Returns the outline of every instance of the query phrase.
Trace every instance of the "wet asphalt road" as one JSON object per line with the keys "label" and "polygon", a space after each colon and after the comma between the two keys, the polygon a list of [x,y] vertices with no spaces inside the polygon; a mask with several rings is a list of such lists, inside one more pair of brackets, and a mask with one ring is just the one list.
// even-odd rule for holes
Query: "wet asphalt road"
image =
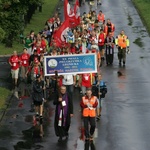
{"label": "wet asphalt road", "polygon": [[[101,8],[108,19],[109,17],[116,26],[115,37],[123,28],[130,39],[130,47],[131,53],[127,57],[126,67],[119,67],[116,52],[113,66],[107,66],[104,64],[101,69],[104,81],[107,81],[108,93],[103,103],[103,107],[101,119],[97,124],[98,132],[98,137],[94,139],[94,144],[91,144],[93,150],[94,147],[98,150],[150,150],[150,145],[149,141],[150,137],[150,97],[150,80],[149,76],[150,52],[150,39],[131,1],[132,0],[103,0],[102,6],[98,6],[97,12]],[[29,149],[34,150],[38,149],[43,150],[84,150],[85,145],[87,150],[90,145],[84,143],[82,139],[82,124],[80,114],[80,109],[79,105],[80,97],[76,88],[74,95],[74,112],[75,112],[70,130],[70,135],[68,140],[61,143],[58,143],[55,135],[53,126],[54,112],[54,107],[51,100],[46,103],[45,118],[42,126],[38,126],[34,127],[32,122],[33,118],[32,117],[34,113],[29,112],[30,108],[31,100],[27,97],[23,97],[21,101],[16,98],[12,98],[12,104],[1,124],[0,133],[0,150],[22,150]],[[19,90],[16,90],[15,95],[24,95],[23,90],[28,97],[29,90],[29,88],[21,83]],[[82,7],[82,11],[89,9],[87,3]],[[122,72],[122,76],[118,76],[117,71]],[[44,134],[44,138],[40,138],[39,133]],[[138,45],[136,44],[137,38],[139,41]],[[2,65],[0,62],[0,68]]]}

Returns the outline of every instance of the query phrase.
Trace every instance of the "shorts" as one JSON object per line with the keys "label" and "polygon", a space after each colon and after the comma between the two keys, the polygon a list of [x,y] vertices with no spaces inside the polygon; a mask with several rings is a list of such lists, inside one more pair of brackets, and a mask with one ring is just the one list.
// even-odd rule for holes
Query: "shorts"
{"label": "shorts", "polygon": [[97,108],[102,108],[103,98],[99,98],[101,99],[97,99],[98,103]]}
{"label": "shorts", "polygon": [[43,104],[43,101],[33,101],[33,102],[35,106],[39,106]]}
{"label": "shorts", "polygon": [[28,65],[27,67],[22,66],[21,69],[21,75],[20,75],[23,79],[25,77],[25,73],[26,73],[28,69]]}
{"label": "shorts", "polygon": [[11,69],[12,78],[14,79],[18,79],[19,72],[19,68],[15,70],[13,70]]}
{"label": "shorts", "polygon": [[99,51],[102,51],[104,49],[104,45],[100,45],[99,47]]}

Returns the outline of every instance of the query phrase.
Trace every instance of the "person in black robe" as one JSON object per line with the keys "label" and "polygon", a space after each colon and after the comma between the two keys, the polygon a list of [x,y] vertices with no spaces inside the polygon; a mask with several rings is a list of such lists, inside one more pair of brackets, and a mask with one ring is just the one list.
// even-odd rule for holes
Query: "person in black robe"
{"label": "person in black robe", "polygon": [[54,125],[56,137],[57,135],[59,138],[58,140],[59,142],[63,140],[63,136],[64,137],[67,139],[69,135],[68,133],[70,126],[71,121],[71,117],[73,117],[73,103],[71,98],[69,94],[69,93],[66,92],[66,88],[65,86],[61,86],[59,91],[56,95],[54,99],[54,100],[53,104],[56,105],[55,116],[55,118]]}

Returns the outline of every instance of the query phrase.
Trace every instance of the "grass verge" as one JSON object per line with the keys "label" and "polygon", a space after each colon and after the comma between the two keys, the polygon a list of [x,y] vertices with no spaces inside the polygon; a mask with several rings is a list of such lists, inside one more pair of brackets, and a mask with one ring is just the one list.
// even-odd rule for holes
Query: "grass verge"
{"label": "grass verge", "polygon": [[6,107],[6,100],[11,93],[11,91],[5,88],[0,87],[0,94],[1,92],[0,101],[0,110],[7,108]]}
{"label": "grass verge", "polygon": [[43,4],[42,12],[38,12],[38,9],[35,14],[36,15],[33,15],[31,22],[27,26],[25,29],[24,34],[25,35],[31,31],[29,30],[33,29],[35,32],[36,33],[40,31],[42,29],[43,29],[45,23],[48,18],[52,17],[52,15],[53,15],[58,4],[59,0],[44,0],[44,6]]}
{"label": "grass verge", "polygon": [[150,1],[148,0],[132,0],[134,5],[135,5],[136,8],[141,18],[147,29],[147,30],[149,33],[150,35],[150,15],[149,11],[150,5]]}
{"label": "grass verge", "polygon": [[[36,11],[32,18],[30,22],[31,23],[27,25],[25,29],[24,34],[26,37],[26,34],[30,32],[32,30],[36,31],[34,32],[36,33],[43,29],[45,23],[48,18],[52,17],[55,12],[56,8],[60,1],[61,0],[44,0],[44,3],[42,8],[42,12],[39,12],[37,9]],[[13,48],[6,48],[4,44],[0,43],[0,55],[3,55],[12,54],[13,51],[16,50],[19,52],[22,52],[23,46],[23,44],[21,44],[19,36],[14,43],[13,46]]]}

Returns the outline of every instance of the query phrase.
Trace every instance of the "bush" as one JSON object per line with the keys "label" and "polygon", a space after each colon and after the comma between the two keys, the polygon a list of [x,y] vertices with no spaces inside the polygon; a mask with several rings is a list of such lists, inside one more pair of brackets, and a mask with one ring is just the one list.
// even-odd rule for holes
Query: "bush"
{"label": "bush", "polygon": [[5,32],[0,26],[0,43],[5,37]]}

